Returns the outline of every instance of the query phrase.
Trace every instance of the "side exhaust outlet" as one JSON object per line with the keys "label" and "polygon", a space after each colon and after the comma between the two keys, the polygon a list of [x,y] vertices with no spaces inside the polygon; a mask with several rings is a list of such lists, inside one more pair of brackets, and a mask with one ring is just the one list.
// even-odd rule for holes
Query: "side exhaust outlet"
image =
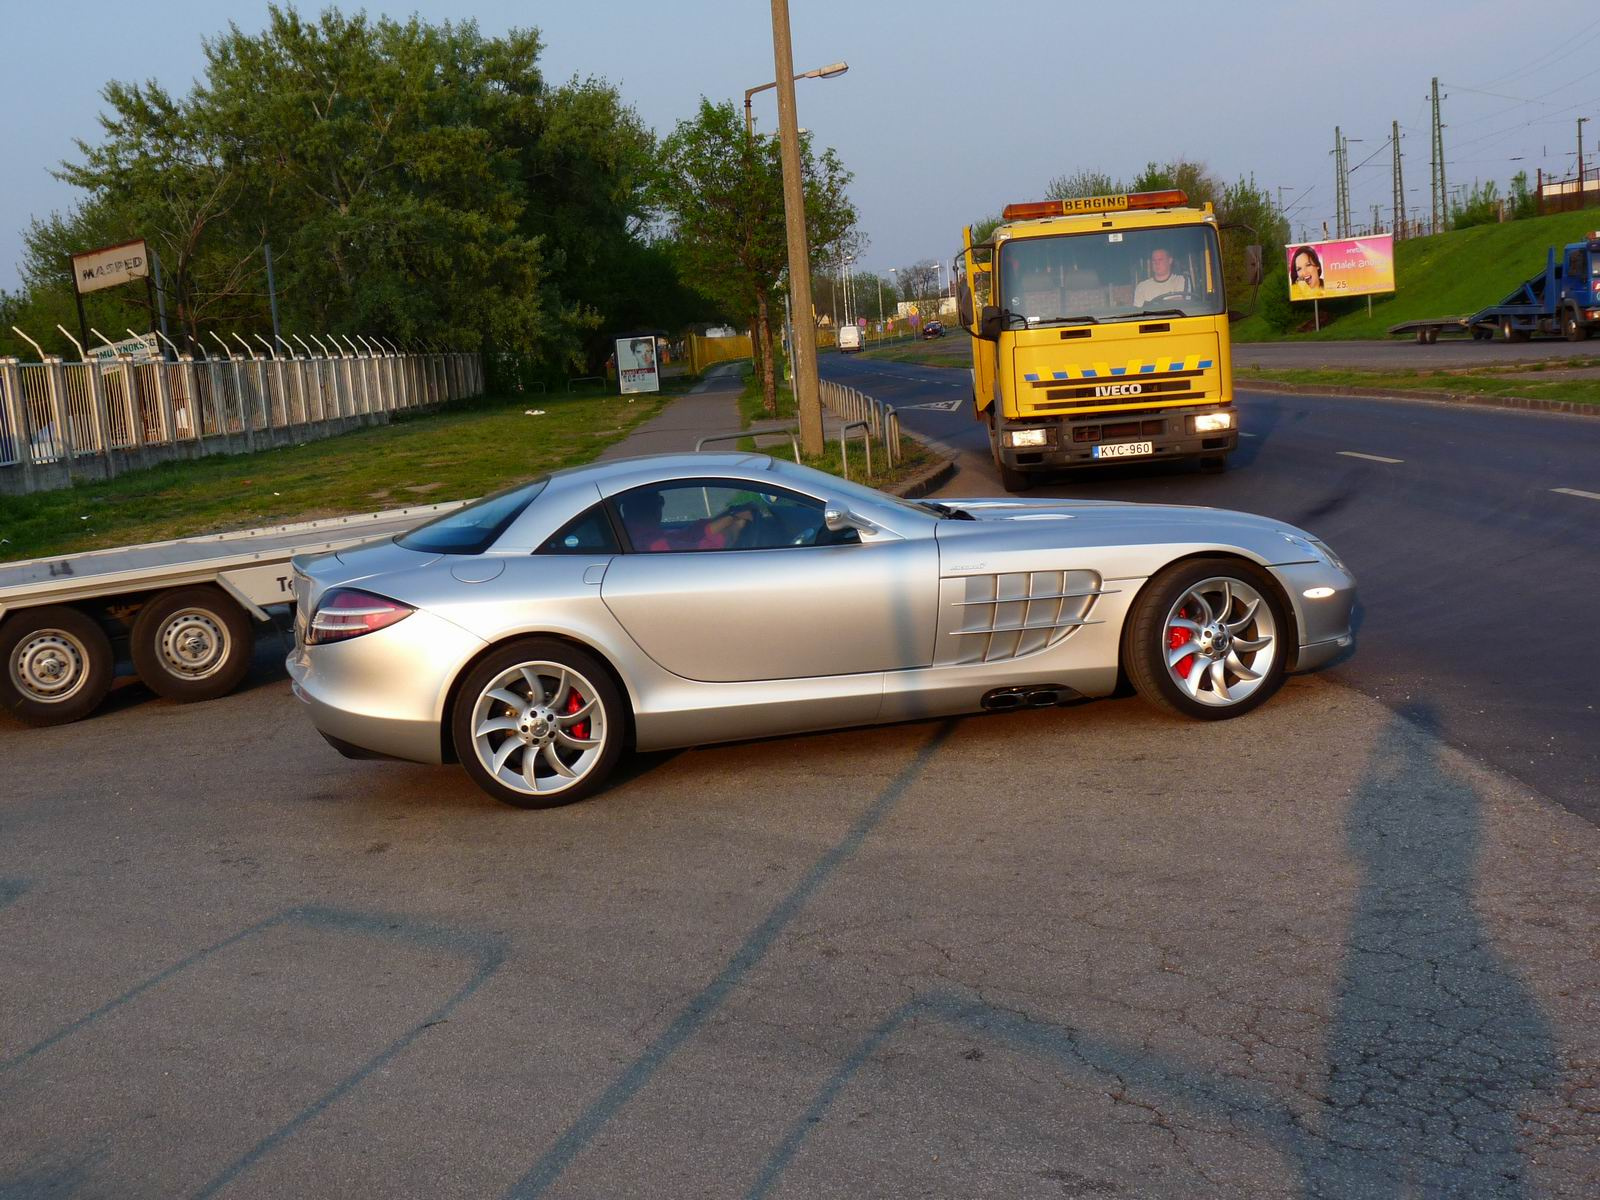
{"label": "side exhaust outlet", "polygon": [[1024,708],[1048,708],[1058,706],[1078,699],[1078,694],[1071,689],[1058,685],[1031,685],[993,689],[982,697],[981,704],[984,709],[994,711],[1009,711]]}

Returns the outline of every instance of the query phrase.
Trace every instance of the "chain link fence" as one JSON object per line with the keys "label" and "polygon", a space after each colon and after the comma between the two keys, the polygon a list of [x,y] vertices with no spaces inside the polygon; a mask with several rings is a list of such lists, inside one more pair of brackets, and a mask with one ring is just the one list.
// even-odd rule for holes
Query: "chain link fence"
{"label": "chain link fence", "polygon": [[22,494],[69,486],[78,480],[108,478],[124,470],[211,453],[238,453],[297,443],[363,425],[386,422],[390,413],[480,396],[484,391],[482,358],[477,353],[357,353],[342,357],[195,359],[184,354],[175,361],[140,361],[128,356],[72,364],[52,355],[39,364],[0,357],[0,494]]}

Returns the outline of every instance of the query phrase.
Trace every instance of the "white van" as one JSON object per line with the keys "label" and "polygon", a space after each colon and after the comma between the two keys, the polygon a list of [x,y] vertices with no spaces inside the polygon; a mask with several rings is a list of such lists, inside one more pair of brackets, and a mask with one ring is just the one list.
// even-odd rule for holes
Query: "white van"
{"label": "white van", "polygon": [[864,335],[862,330],[854,325],[844,325],[839,328],[837,341],[838,349],[841,353],[852,351],[861,351],[864,347]]}

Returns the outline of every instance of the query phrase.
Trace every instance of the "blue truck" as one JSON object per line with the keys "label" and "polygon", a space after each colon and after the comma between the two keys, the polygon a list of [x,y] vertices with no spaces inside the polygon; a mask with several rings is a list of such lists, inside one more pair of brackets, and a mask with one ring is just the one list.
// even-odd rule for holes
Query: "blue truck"
{"label": "blue truck", "polygon": [[1573,342],[1583,341],[1600,328],[1600,231],[1590,232],[1584,240],[1548,249],[1546,267],[1499,302],[1468,316],[1409,321],[1389,327],[1390,334],[1414,334],[1419,344],[1435,343],[1440,333],[1466,333],[1476,340],[1491,340],[1497,335],[1505,341],[1525,341],[1535,335],[1562,336]]}

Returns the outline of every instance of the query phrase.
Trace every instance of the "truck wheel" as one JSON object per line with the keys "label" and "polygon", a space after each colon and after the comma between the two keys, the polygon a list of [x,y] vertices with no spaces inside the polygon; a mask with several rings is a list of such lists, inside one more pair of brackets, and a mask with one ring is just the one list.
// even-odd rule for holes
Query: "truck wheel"
{"label": "truck wheel", "polygon": [[1199,462],[1201,471],[1210,474],[1219,474],[1225,472],[1228,464],[1227,455],[1208,455],[1200,458]]}
{"label": "truck wheel", "polygon": [[1517,328],[1509,317],[1502,317],[1500,325],[1500,330],[1504,341],[1511,342],[1524,342],[1528,340],[1528,333],[1521,329]]}
{"label": "truck wheel", "polygon": [[216,587],[198,586],[160,593],[144,605],[133,625],[130,641],[132,658],[140,679],[160,696],[182,702],[212,699],[234,690],[249,669],[254,643],[254,630],[250,617],[225,593]]}
{"label": "truck wheel", "polygon": [[97,622],[77,609],[63,606],[50,606],[23,610],[0,627],[0,657],[5,663],[0,675],[0,707],[24,723],[36,726],[67,724],[89,715],[103,701],[114,679],[115,659],[110,640]]}
{"label": "truck wheel", "polygon": [[1567,341],[1575,343],[1585,340],[1590,336],[1590,331],[1579,319],[1575,309],[1568,308],[1563,315],[1562,330]]}

